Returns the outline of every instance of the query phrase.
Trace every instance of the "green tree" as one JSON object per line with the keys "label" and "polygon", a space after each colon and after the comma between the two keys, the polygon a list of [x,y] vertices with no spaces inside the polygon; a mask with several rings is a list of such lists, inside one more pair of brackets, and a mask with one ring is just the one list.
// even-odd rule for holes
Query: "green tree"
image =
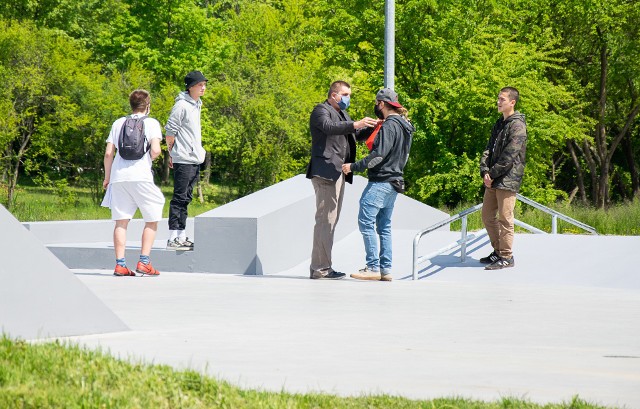
{"label": "green tree", "polygon": [[[93,122],[95,118],[84,102],[98,91],[96,84],[102,84],[103,78],[99,72],[100,67],[89,62],[90,55],[61,31],[36,28],[32,23],[23,23],[0,21],[0,85],[2,96],[3,119],[0,123],[0,140],[3,144],[8,191],[7,205],[11,207],[21,167],[43,176],[52,160],[60,165],[65,152],[73,151],[73,146],[83,146],[82,134],[87,131],[92,135],[100,127]],[[77,169],[81,168],[83,163],[74,161],[68,164]]]}
{"label": "green tree", "polygon": [[314,103],[322,99],[323,95],[315,90],[316,80],[315,72],[321,61],[321,53],[314,45],[307,42],[309,36],[315,35],[319,21],[305,17],[304,3],[294,0],[267,3],[243,2],[236,8],[229,8],[220,14],[225,22],[225,30],[234,41],[231,52],[213,87],[210,80],[209,95],[204,97],[212,127],[206,138],[208,150],[212,152],[213,174],[216,179],[239,185],[239,194],[245,194],[285,179],[303,171],[308,158],[309,139],[308,132],[308,118]]}
{"label": "green tree", "polygon": [[[601,208],[610,202],[612,173],[616,173],[615,154],[622,142],[626,140],[627,160],[631,169],[635,169],[632,136],[637,134],[637,118],[640,111],[640,100],[638,96],[640,81],[640,32],[637,23],[640,19],[640,2],[619,0],[604,2],[589,1],[539,2],[538,7],[548,13],[551,25],[562,39],[562,44],[567,50],[567,66],[574,73],[575,81],[565,81],[586,104],[583,110],[592,120],[592,126],[583,139],[571,139],[567,146],[573,162],[582,196],[586,199],[588,187],[584,180],[590,179],[592,203]],[[637,195],[639,188],[637,169],[633,174],[633,194]]]}
{"label": "green tree", "polygon": [[528,37],[518,35],[519,21],[524,22],[530,11],[518,6],[517,2],[477,3],[465,0],[437,4],[431,1],[415,0],[402,2],[397,25],[403,39],[397,47],[397,87],[404,95],[418,129],[407,174],[415,183],[409,193],[428,203],[454,205],[460,202],[478,201],[481,188],[478,166],[480,152],[484,150],[492,125],[498,117],[495,107],[498,90],[504,86],[515,86],[520,90],[522,98],[517,108],[527,115],[529,139],[523,192],[545,202],[553,201],[565,194],[555,188],[550,177],[554,161],[553,153],[563,147],[566,138],[582,139],[588,123],[581,113],[579,101],[563,86],[548,79],[550,75],[562,69],[563,57],[555,34],[540,26],[535,34]]}

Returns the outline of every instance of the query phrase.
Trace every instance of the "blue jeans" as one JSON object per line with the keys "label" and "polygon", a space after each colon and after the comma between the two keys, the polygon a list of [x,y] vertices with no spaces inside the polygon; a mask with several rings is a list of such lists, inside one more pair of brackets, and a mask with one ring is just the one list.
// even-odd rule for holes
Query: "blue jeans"
{"label": "blue jeans", "polygon": [[[389,182],[369,182],[362,194],[360,201],[360,206],[358,218],[359,229],[363,237],[366,254],[366,264],[369,269],[373,271],[379,271],[383,274],[390,274],[392,265],[392,248],[391,225],[391,218],[397,194],[397,193]],[[378,251],[378,237],[379,235],[380,247]]]}

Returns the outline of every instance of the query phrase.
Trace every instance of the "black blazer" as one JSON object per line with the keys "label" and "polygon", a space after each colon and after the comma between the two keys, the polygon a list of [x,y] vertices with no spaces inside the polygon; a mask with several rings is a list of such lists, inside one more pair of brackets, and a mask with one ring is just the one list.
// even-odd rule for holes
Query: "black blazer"
{"label": "black blazer", "polygon": [[[333,108],[328,101],[315,106],[310,116],[310,131],[312,139],[311,158],[307,168],[306,177],[310,179],[315,176],[336,181],[342,172],[342,163],[355,163],[356,153],[356,138],[361,139],[365,135],[354,129],[354,122],[346,111],[342,110],[343,118],[340,113]],[[344,178],[348,183],[352,183],[353,173],[347,174]],[[365,128],[370,133],[373,128]]]}

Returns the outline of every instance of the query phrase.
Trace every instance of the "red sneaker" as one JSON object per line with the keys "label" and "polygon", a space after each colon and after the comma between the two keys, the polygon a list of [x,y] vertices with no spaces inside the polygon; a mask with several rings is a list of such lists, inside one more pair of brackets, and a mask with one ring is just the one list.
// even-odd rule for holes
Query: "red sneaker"
{"label": "red sneaker", "polygon": [[136,272],[143,275],[156,276],[160,275],[160,272],[154,268],[153,267],[151,263],[145,265],[144,263],[140,262],[139,261],[136,268]]}
{"label": "red sneaker", "polygon": [[126,267],[123,267],[117,264],[116,265],[113,275],[118,276],[136,276],[136,274],[131,270]]}

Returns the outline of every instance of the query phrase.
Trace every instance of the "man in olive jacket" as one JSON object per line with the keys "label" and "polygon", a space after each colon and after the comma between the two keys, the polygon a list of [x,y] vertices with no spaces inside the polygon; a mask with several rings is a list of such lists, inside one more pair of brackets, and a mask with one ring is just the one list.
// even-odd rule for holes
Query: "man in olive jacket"
{"label": "man in olive jacket", "polygon": [[331,84],[326,101],[315,106],[310,116],[310,130],[312,138],[311,158],[307,168],[306,178],[311,179],[315,191],[316,201],[316,212],[310,268],[310,279],[342,279],[346,274],[333,270],[331,258],[334,234],[341,210],[344,192],[344,182],[352,183],[353,175],[345,176],[342,171],[342,164],[356,161],[356,139],[366,138],[377,123],[375,119],[366,117],[358,121],[352,121],[346,111],[350,103],[351,89],[349,84],[343,81],[337,81]]}
{"label": "man in olive jacket", "polygon": [[519,97],[519,91],[512,87],[505,87],[499,91],[497,103],[498,111],[503,115],[492,128],[491,137],[482,156],[480,163],[480,171],[485,187],[482,211],[482,220],[488,233],[493,250],[489,256],[480,259],[481,263],[488,264],[484,269],[491,270],[513,267],[515,263],[512,251],[514,232],[514,210],[516,199],[516,194],[520,188],[524,173],[527,136],[526,124],[524,115],[514,110]]}

